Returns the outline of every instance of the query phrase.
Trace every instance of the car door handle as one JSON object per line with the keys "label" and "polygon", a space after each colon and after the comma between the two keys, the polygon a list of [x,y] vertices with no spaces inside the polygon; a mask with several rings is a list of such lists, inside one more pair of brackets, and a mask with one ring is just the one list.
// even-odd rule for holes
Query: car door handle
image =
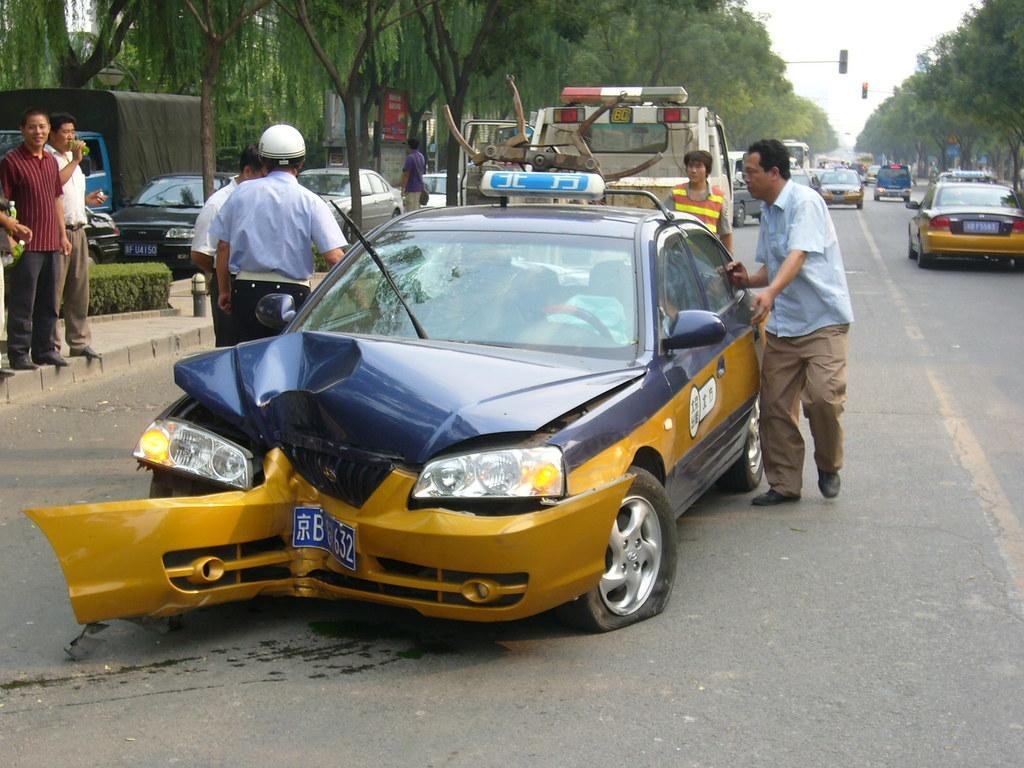
{"label": "car door handle", "polygon": [[726,370],[726,365],[724,356],[719,358],[717,368],[717,376],[720,377],[724,375]]}

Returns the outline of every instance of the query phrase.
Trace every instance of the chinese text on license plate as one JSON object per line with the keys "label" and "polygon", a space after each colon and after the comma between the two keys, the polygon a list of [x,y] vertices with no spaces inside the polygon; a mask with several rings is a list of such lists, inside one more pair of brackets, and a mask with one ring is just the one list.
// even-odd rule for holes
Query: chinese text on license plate
{"label": "chinese text on license plate", "polygon": [[356,570],[356,533],[354,528],[324,513],[323,508],[311,506],[295,507],[292,546],[297,548],[302,547],[313,547],[328,551],[343,565],[351,570]]}

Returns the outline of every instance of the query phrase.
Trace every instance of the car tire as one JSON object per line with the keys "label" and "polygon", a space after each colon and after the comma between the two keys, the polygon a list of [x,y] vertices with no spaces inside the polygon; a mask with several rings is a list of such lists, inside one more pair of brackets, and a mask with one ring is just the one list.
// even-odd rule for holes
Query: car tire
{"label": "car tire", "polygon": [[861,202],[856,205],[856,208],[859,210],[863,209],[863,202]]}
{"label": "car tire", "polygon": [[873,198],[875,202],[878,202],[880,199],[879,195],[875,194]]}
{"label": "car tire", "polygon": [[744,227],[747,215],[746,211],[745,202],[741,201],[735,206],[733,217],[733,227],[737,228]]}
{"label": "car tire", "polygon": [[204,495],[225,491],[223,487],[195,478],[186,477],[166,470],[153,469],[153,476],[151,480],[149,498],[173,498]]}
{"label": "car tire", "polygon": [[[555,609],[559,620],[570,627],[590,632],[607,632],[650,618],[660,613],[666,606],[674,584],[676,564],[677,535],[675,519],[664,487],[652,474],[637,467],[632,467],[633,483],[621,503],[619,514],[613,523],[605,558],[606,569],[597,585],[576,599]],[[636,532],[636,538],[624,536]]]}
{"label": "car tire", "polygon": [[396,218],[401,215],[402,215],[402,211],[400,209],[396,208],[395,208],[391,214],[391,218]]}
{"label": "car tire", "polygon": [[760,485],[763,475],[763,458],[759,435],[759,399],[752,410],[746,426],[747,431],[743,452],[723,475],[717,480],[716,485],[723,491],[742,493],[752,491]]}
{"label": "car tire", "polygon": [[917,254],[913,246],[913,242],[912,238],[908,236],[908,245],[907,254],[909,259],[913,260],[917,259]]}
{"label": "car tire", "polygon": [[924,269],[932,267],[934,262],[934,256],[925,252],[922,248],[919,252],[917,262],[919,268]]}

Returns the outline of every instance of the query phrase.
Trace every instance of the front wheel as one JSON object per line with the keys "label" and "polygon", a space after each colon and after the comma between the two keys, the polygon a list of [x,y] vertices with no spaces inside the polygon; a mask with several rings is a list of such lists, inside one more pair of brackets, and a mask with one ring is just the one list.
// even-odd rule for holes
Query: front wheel
{"label": "front wheel", "polygon": [[635,476],[632,485],[620,505],[619,513],[613,523],[605,557],[605,571],[597,585],[586,593],[557,609],[558,618],[569,626],[589,632],[611,631],[655,616],[666,606],[673,587],[676,564],[677,532],[669,501],[664,488],[656,478],[645,470],[633,466],[629,472]]}
{"label": "front wheel", "polygon": [[747,216],[745,202],[741,201],[735,207],[733,218],[733,227],[743,227]]}

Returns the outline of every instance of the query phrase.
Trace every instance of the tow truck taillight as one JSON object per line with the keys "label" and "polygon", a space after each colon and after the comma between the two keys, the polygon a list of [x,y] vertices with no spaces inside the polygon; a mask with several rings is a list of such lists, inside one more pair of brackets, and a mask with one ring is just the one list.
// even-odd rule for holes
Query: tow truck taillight
{"label": "tow truck taillight", "polygon": [[577,108],[557,108],[553,110],[553,123],[580,123],[584,121],[583,109]]}
{"label": "tow truck taillight", "polygon": [[568,104],[600,105],[606,103],[637,104],[657,102],[679,104],[685,104],[687,100],[687,92],[682,86],[628,87],[612,87],[567,87],[562,89],[561,96],[562,102]]}
{"label": "tow truck taillight", "polygon": [[950,230],[950,219],[946,216],[937,216],[929,222],[929,229]]}
{"label": "tow truck taillight", "polygon": [[688,110],[684,108],[676,107],[670,108],[659,108],[657,118],[659,123],[684,123],[689,122],[688,117]]}

